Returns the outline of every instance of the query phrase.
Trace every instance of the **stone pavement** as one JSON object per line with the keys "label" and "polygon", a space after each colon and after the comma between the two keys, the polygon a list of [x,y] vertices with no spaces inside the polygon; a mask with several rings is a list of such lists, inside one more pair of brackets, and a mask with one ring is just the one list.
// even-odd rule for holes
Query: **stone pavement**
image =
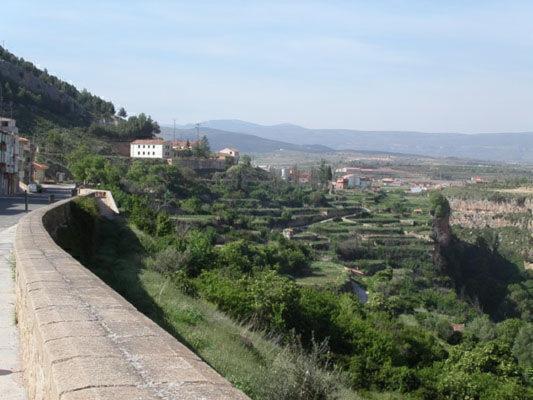
{"label": "stone pavement", "polygon": [[21,400],[26,399],[25,390],[23,384],[23,378],[20,365],[19,342],[18,332],[15,319],[15,286],[11,255],[13,242],[15,237],[16,225],[5,229],[0,228],[0,400]]}

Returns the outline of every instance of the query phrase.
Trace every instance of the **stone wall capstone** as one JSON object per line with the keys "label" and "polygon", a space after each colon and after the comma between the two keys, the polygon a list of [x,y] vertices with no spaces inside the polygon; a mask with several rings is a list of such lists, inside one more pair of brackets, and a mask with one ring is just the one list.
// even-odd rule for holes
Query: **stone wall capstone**
{"label": "stone wall capstone", "polygon": [[16,264],[17,316],[21,337],[22,361],[29,400],[200,400],[244,400],[249,398],[234,387],[195,354],[135,308],[56,244],[52,238],[57,226],[67,224],[70,217],[68,199],[26,214],[18,224],[14,246]]}

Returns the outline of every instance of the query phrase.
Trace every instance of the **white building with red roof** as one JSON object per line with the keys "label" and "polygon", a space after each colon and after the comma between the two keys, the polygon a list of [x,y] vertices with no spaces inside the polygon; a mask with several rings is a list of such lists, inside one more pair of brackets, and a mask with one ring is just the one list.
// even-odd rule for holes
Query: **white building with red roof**
{"label": "white building with red roof", "polygon": [[130,143],[130,158],[156,159],[168,159],[172,157],[172,149],[171,142],[166,141],[162,139],[157,138],[155,139],[137,139]]}

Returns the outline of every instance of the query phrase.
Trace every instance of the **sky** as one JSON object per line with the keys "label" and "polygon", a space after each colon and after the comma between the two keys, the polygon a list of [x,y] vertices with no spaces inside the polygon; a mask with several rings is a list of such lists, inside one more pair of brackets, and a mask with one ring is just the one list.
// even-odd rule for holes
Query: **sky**
{"label": "sky", "polygon": [[533,1],[452,0],[292,1],[201,1],[100,1],[47,1],[1,0],[0,40],[7,49],[65,80],[124,107],[130,113],[147,112],[162,124],[180,124],[213,119],[239,119],[265,124],[292,123],[312,128],[345,128],[367,130],[401,130],[443,132],[494,132],[533,131]]}

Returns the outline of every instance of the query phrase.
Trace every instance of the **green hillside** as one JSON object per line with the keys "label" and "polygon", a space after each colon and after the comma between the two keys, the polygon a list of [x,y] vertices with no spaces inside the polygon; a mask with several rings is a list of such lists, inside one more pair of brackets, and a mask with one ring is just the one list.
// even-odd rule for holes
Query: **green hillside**
{"label": "green hillside", "polygon": [[12,113],[21,129],[30,133],[40,128],[87,126],[94,122],[109,119],[115,114],[115,108],[113,104],[98,97],[85,90],[81,91],[72,85],[48,73],[46,69],[42,71],[30,62],[16,56],[0,46],[0,77],[2,85],[3,105],[3,115]]}
{"label": "green hillside", "polygon": [[148,116],[141,114],[127,118],[125,113],[119,112],[120,116],[115,115],[116,109],[113,103],[105,100],[85,90],[81,90],[55,76],[49,74],[46,69],[42,70],[38,68],[32,63],[16,56],[0,46],[0,95],[2,99],[0,113],[4,116],[11,116],[16,119],[19,130],[26,135],[43,137],[46,132],[56,129],[63,129],[81,128],[83,133],[91,137],[125,138],[150,137],[159,132],[159,125]]}
{"label": "green hillside", "polygon": [[128,117],[124,108],[117,112],[114,104],[84,90],[80,90],[57,77],[49,74],[46,69],[42,70],[30,62],[16,56],[0,46],[0,115],[16,119],[20,134],[31,138],[33,143],[37,145],[39,150],[35,160],[49,164],[49,175],[54,176],[56,172],[66,172],[70,176],[69,159],[81,149],[86,152],[113,155],[115,151],[113,142],[130,140],[138,138],[149,138],[160,132],[159,125],[149,116],[142,114]]}

